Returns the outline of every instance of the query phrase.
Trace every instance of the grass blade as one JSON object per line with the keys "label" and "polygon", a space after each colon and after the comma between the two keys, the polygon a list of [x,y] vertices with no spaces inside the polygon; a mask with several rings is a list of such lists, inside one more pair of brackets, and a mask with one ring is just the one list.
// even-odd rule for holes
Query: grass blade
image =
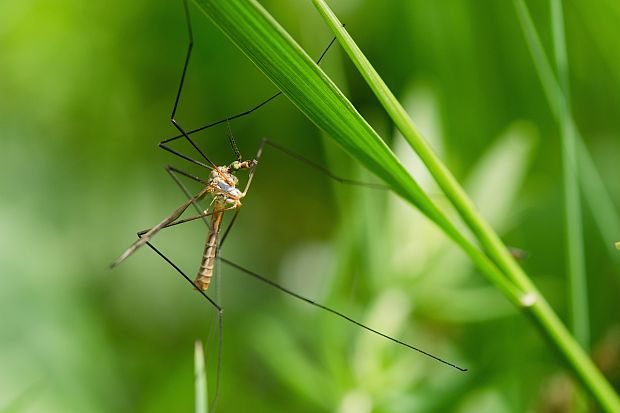
{"label": "grass blade", "polygon": [[[565,236],[566,248],[565,255],[568,280],[568,300],[571,318],[571,329],[577,341],[585,351],[589,351],[590,345],[590,337],[588,295],[588,289],[585,265],[586,261],[583,240],[582,212],[578,176],[577,150],[573,125],[571,121],[571,105],[569,81],[569,73],[562,4],[560,0],[550,0],[552,33],[553,45],[559,83],[562,95],[557,96],[557,100],[565,99],[565,104],[560,104],[559,121],[561,136],[565,215]],[[573,402],[573,408],[575,412],[582,412],[587,411],[583,402],[584,392],[577,390]]]}
{"label": "grass blade", "polygon": [[208,413],[208,395],[205,365],[203,343],[199,340],[195,341],[194,354],[195,384],[195,413]]}
{"label": "grass blade", "polygon": [[550,0],[554,51],[561,91],[563,95],[556,96],[558,100],[565,99],[565,104],[560,104],[559,120],[561,135],[563,158],[563,172],[566,239],[566,255],[569,285],[569,300],[571,308],[572,330],[576,339],[585,350],[589,349],[590,336],[588,303],[585,261],[580,193],[578,179],[578,171],[577,150],[574,131],[571,119],[571,112],[568,65],[567,58],[562,5],[560,0]]}

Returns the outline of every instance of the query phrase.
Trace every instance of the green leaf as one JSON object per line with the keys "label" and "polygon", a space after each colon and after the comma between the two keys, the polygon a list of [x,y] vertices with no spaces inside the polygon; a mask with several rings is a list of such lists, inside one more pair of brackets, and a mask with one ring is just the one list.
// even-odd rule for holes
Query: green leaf
{"label": "green leaf", "polygon": [[383,179],[395,192],[415,203],[422,209],[427,211],[431,209],[425,196],[388,147],[334,84],[301,48],[258,3],[251,1],[221,1],[195,0],[199,6],[261,71],[312,121],[320,128],[326,132],[371,171]]}

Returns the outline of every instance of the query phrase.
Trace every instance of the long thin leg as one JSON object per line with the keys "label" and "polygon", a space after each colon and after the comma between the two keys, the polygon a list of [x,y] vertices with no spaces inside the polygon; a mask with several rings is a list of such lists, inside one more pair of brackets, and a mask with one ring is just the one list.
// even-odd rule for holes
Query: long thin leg
{"label": "long thin leg", "polygon": [[[172,118],[170,120],[173,125],[186,139],[195,149],[207,162],[210,166],[204,164],[200,162],[196,161],[191,158],[186,156],[182,156],[183,159],[189,160],[197,164],[205,167],[208,169],[213,169],[218,170],[217,165],[206,156],[206,155],[197,145],[190,137],[188,133],[187,133],[176,119]],[[181,154],[177,150],[172,153]]]}
{"label": "long thin leg", "polygon": [[[222,308],[214,301],[202,290],[174,263],[153,245],[149,242],[146,244],[171,266],[188,282],[217,310],[218,326],[218,339],[217,360],[215,386],[215,395],[210,410],[214,412],[219,396],[222,361],[222,355],[224,327],[223,325],[224,315]],[[179,180],[175,174],[182,175],[199,183],[204,185],[205,183],[202,179],[172,166],[168,165],[166,171],[181,190],[186,197],[190,198],[193,206],[199,214],[196,216],[178,220],[166,225],[161,229],[165,228],[202,218],[206,225],[209,226],[209,221],[205,218],[218,211],[202,211],[197,201],[193,198],[185,185]],[[184,1],[185,6],[187,11],[187,3]],[[142,230],[137,236],[141,237]]]}
{"label": "long thin leg", "polygon": [[[187,0],[184,0],[185,15],[189,36],[189,42],[180,82],[171,116],[171,121],[175,127],[179,130],[180,134],[161,141],[158,146],[162,149],[167,151],[181,158],[206,168],[210,168],[215,166],[198,147],[190,137],[191,135],[215,126],[250,114],[259,109],[282,94],[282,92],[277,93],[248,110],[192,130],[186,131],[182,128],[175,119],[176,112],[179,102],[193,46],[193,35],[189,10],[187,4]],[[167,144],[183,137],[206,159],[210,166],[194,159],[168,146]],[[318,59],[316,63],[319,64],[333,44],[337,38],[334,37]]]}
{"label": "long thin leg", "polygon": [[184,15],[188,32],[188,45],[187,49],[183,68],[179,85],[170,118],[174,119],[175,117],[181,95],[181,93],[184,83],[193,47],[193,32],[191,22],[191,18],[189,10],[188,2],[187,0],[183,0]]}
{"label": "long thin leg", "polygon": [[216,372],[216,384],[215,395],[212,403],[211,404],[210,411],[215,411],[215,407],[219,397],[219,391],[221,372],[222,353],[223,345],[223,309],[204,292],[196,286],[192,279],[185,274],[179,267],[148,241],[145,243],[165,261],[171,266],[191,285],[209,302],[217,312],[218,322],[218,350]]}
{"label": "long thin leg", "polygon": [[193,48],[193,33],[190,14],[187,0],[183,0],[184,12],[188,34],[188,45],[178,89],[172,111],[170,117],[170,121],[173,125],[180,133],[179,137],[184,137],[207,162],[208,166],[201,162],[198,162],[178,152],[173,150],[176,155],[210,169],[212,168],[217,170],[217,167],[196,144],[176,119],[176,113],[180,99],[188,68]]}
{"label": "long thin leg", "polygon": [[220,247],[221,248],[229,233],[234,224],[235,223],[240,211],[240,207],[239,209],[238,207],[235,213],[229,223],[220,240],[219,245],[218,252]]}
{"label": "long thin leg", "polygon": [[179,218],[190,205],[203,197],[208,193],[208,188],[204,187],[197,195],[193,196],[160,222],[145,233],[137,240],[116,259],[111,265],[112,268],[116,267],[123,261],[131,255],[138,249],[146,243],[162,229]]}
{"label": "long thin leg", "polygon": [[[207,185],[205,181],[194,175],[188,173],[172,166],[169,165],[165,167],[166,171],[177,185],[182,191],[186,197],[192,199],[191,194],[184,184],[179,180],[175,174],[177,173],[195,181],[203,185]],[[193,201],[192,203],[197,213],[202,215],[203,211],[197,201]],[[203,215],[203,219],[205,223],[209,226],[209,222],[206,218],[207,215]]]}
{"label": "long thin leg", "polygon": [[[236,209],[235,207],[231,207],[220,210],[210,211],[204,211],[198,215],[182,219],[177,220],[166,225],[160,229],[163,229],[175,226],[210,216],[218,212],[223,212],[231,210]],[[142,236],[152,229],[150,228],[139,231],[137,234],[140,236]],[[208,221],[206,225],[209,225]]]}
{"label": "long thin leg", "polygon": [[255,174],[256,168],[260,159],[261,158],[264,146],[267,142],[268,141],[264,138],[263,138],[257,150],[257,152],[254,158],[255,162],[256,160],[256,165],[250,170],[246,184],[243,193],[244,197],[246,195],[253,180]]}
{"label": "long thin leg", "polygon": [[[194,181],[203,185],[205,185],[209,182],[197,176],[177,168],[170,165],[167,165],[165,169],[168,173],[172,172],[173,173],[177,173],[186,177]],[[187,191],[184,191],[186,194],[187,195]]]}
{"label": "long thin leg", "polygon": [[300,295],[257,273],[243,267],[220,256],[219,255],[219,260],[262,282],[283,292],[297,299],[305,302],[311,305],[329,312],[358,326],[382,337],[420,353],[437,361],[459,370],[462,371],[467,371],[467,370],[431,354],[421,349],[389,336],[363,324],[340,312]]}
{"label": "long thin leg", "polygon": [[[186,275],[181,269],[150,243],[146,244],[170,265],[204,297],[216,308],[218,319],[218,351],[216,371],[216,385],[215,396],[211,404],[210,411],[214,411],[219,397],[219,390],[221,375],[221,369],[223,342],[223,309],[213,301],[206,293],[195,284],[193,280]],[[204,185],[206,183],[201,178],[171,166],[167,166],[166,171],[181,190],[186,196],[193,200],[189,191],[183,183],[177,178],[177,173]],[[199,215],[175,221],[165,226],[165,228],[202,218],[206,225],[210,228],[210,224],[206,217],[222,211],[201,211],[200,207],[196,201],[191,201]],[[144,230],[138,233],[139,238]],[[235,209],[232,207],[224,210]]]}
{"label": "long thin leg", "polygon": [[[207,300],[217,311],[218,323],[218,351],[216,373],[216,386],[215,395],[210,407],[210,411],[215,411],[215,407],[219,397],[219,388],[220,384],[223,342],[223,309],[201,289],[196,285],[194,281],[183,272],[178,266],[147,240],[145,243],[155,252],[171,266]],[[159,229],[166,228],[202,218],[207,225],[210,225],[206,217],[222,211],[202,211],[200,207],[197,203],[197,197],[192,197],[189,191],[185,186],[178,178],[176,174],[182,175],[199,183],[204,184],[204,180],[196,176],[171,166],[167,166],[166,171],[181,190],[189,199],[200,215],[170,222]],[[142,239],[144,234],[149,234],[151,229],[138,232],[139,239]],[[235,209],[234,206],[223,210]]]}
{"label": "long thin leg", "polygon": [[264,139],[265,143],[273,148],[290,157],[306,164],[330,178],[340,183],[349,185],[362,186],[374,189],[387,190],[391,189],[387,186],[379,183],[370,183],[339,177],[323,166],[289,149],[268,140]]}

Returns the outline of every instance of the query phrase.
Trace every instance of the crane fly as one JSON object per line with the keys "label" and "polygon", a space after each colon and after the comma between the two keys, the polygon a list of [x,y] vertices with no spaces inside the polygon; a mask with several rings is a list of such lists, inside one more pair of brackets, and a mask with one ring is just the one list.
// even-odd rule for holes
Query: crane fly
{"label": "crane fly", "polygon": [[[146,244],[162,229],[204,217],[210,216],[211,220],[200,267],[193,283],[200,291],[207,291],[211,281],[218,249],[218,238],[225,211],[238,210],[242,206],[241,199],[245,197],[252,181],[256,167],[262,151],[262,144],[254,159],[243,161],[229,128],[229,139],[237,155],[237,159],[228,165],[214,166],[203,189],[180,206],[158,224],[151,228],[138,233],[139,238],[129,247],[113,262],[112,267],[117,266],[141,247]],[[206,210],[197,216],[179,221],[177,221],[190,205],[195,204],[207,196],[212,195],[212,212]],[[250,170],[249,177],[244,190],[240,191],[237,187],[238,179],[235,174],[242,170]]]}
{"label": "crane fly", "polygon": [[233,173],[243,169],[248,169],[253,168],[257,165],[258,161],[254,159],[241,162],[238,160],[228,166],[224,166],[212,171],[207,189],[213,196],[213,212],[211,218],[211,224],[206,243],[200,268],[195,280],[197,287],[205,292],[208,289],[213,273],[214,264],[217,253],[217,241],[223,218],[224,212],[231,209],[236,209],[241,207],[241,199],[246,195],[247,189],[242,192],[235,188],[238,180]]}
{"label": "crane fly", "polygon": [[[370,332],[429,357],[439,362],[461,371],[467,370],[414,346],[390,336],[359,322],[345,314],[312,300],[273,281],[270,278],[243,267],[220,256],[219,252],[240,211],[242,200],[248,192],[263,150],[267,146],[306,164],[329,178],[342,184],[352,185],[384,190],[390,189],[381,184],[364,182],[339,177],[321,165],[280,145],[263,138],[253,159],[243,160],[231,131],[229,123],[235,119],[247,116],[264,106],[282,94],[278,92],[252,108],[221,120],[187,131],[175,118],[189,63],[193,45],[193,34],[187,0],[183,0],[185,18],[189,40],[182,72],[170,119],[179,134],[161,141],[158,146],[177,157],[209,170],[209,179],[204,179],[171,166],[166,166],[166,171],[186,196],[186,201],[160,222],[151,228],[137,233],[138,239],[125,250],[111,266],[114,268],[145,244],[164,260],[205,298],[217,312],[219,332],[215,393],[211,406],[212,411],[219,397],[219,380],[222,356],[222,346],[223,316],[222,307],[206,294],[212,280],[216,261],[222,262],[290,296],[335,315]],[[193,280],[178,266],[149,241],[163,229],[199,219],[205,221],[208,227],[208,232],[201,261],[196,275]],[[231,164],[218,166],[203,152],[191,136],[196,133],[224,123],[227,123],[227,136],[236,158]],[[171,142],[183,139],[200,155],[200,159],[189,156],[170,146]],[[199,183],[203,187],[193,196],[179,179],[178,174]],[[248,170],[248,177],[243,192],[237,187],[239,181],[235,173]],[[235,211],[225,231],[220,235],[225,213],[229,211]],[[186,218],[180,218],[192,204],[199,214]],[[198,202],[208,196],[212,198],[209,209],[203,210]],[[336,39],[334,37],[315,63],[319,64]]]}

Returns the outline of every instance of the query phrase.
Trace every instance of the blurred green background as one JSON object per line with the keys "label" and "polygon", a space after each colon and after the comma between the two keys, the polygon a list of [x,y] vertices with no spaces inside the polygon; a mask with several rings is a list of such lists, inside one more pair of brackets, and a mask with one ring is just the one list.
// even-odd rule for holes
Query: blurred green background
{"label": "blurred green background", "polygon": [[[86,2],[74,0],[0,2],[0,273],[0,412],[164,412],[193,410],[193,342],[205,339],[211,394],[214,389],[217,344],[213,310],[153,252],[141,250],[112,272],[107,267],[133,240],[136,231],[157,223],[184,200],[162,168],[168,163],[206,177],[206,173],[156,148],[158,141],[175,133],[168,120],[187,44],[181,1]],[[433,226],[393,195],[370,189],[347,188],[276,152],[267,151],[222,255],[370,325],[470,369],[468,373],[457,372],[285,296],[225,266],[220,266],[219,295],[224,311],[223,364],[218,412],[545,412],[570,410],[573,389],[568,374],[536,329],[484,281],[463,255]],[[374,65],[507,243],[529,252],[523,266],[565,320],[567,308],[559,130],[546,101],[511,2],[401,0],[386,2],[351,0],[330,3]],[[620,116],[620,4],[611,0],[574,0],[565,4],[573,114],[614,201],[620,201],[618,173]],[[244,111],[276,90],[192,4],[196,46],[177,118],[188,129]],[[620,268],[596,229],[591,211],[585,207],[584,219],[593,357],[618,390],[620,384]],[[230,125],[245,158],[253,155],[261,137],[268,137],[349,178],[374,180],[299,113],[283,96],[263,109]],[[429,181],[341,50],[335,45],[322,65],[422,182]],[[262,2],[311,55],[317,57],[332,37],[309,2]],[[160,234],[155,243],[192,276],[198,266],[207,229],[198,221]],[[220,164],[233,159],[222,126],[199,136],[200,145]],[[551,53],[548,2],[527,2],[547,49]]]}

